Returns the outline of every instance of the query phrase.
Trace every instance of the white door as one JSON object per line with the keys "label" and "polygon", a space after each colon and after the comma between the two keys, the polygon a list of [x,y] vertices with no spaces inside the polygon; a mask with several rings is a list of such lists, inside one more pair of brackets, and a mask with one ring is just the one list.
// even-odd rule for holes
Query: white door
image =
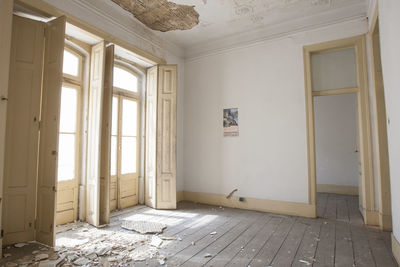
{"label": "white door", "polygon": [[37,164],[39,130],[42,64],[43,55],[44,23],[20,17],[14,15],[13,20],[12,45],[10,68],[7,120],[5,169],[3,213],[4,244],[34,240],[35,208],[36,198]]}

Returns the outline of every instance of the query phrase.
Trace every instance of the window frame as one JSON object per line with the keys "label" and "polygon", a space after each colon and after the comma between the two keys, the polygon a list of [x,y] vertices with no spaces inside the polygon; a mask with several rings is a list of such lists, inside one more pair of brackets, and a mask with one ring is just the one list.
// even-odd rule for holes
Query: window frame
{"label": "window frame", "polygon": [[74,76],[63,72],[63,82],[67,82],[69,83],[82,85],[83,81],[83,55],[71,46],[67,44],[65,44],[64,49],[65,50],[78,57],[78,76]]}
{"label": "window frame", "polygon": [[64,182],[75,181],[79,177],[80,169],[79,163],[80,163],[79,157],[80,153],[80,148],[81,140],[80,136],[81,124],[81,118],[80,113],[81,115],[81,86],[72,84],[67,82],[62,81],[62,87],[65,87],[75,89],[77,92],[77,101],[76,120],[75,131],[74,133],[68,132],[62,132],[59,128],[58,135],[63,134],[74,134],[75,136],[75,165],[74,174],[75,174],[73,179],[59,181],[58,178],[58,174],[57,177],[57,181],[60,182]]}
{"label": "window frame", "polygon": [[127,64],[117,60],[114,60],[114,63],[113,70],[115,66],[116,67],[123,69],[135,76],[137,79],[137,92],[133,92],[113,85],[113,95],[119,95],[134,98],[140,102],[137,104],[142,104],[140,103],[141,97],[140,99],[141,94],[142,82],[142,77],[131,67],[127,65]]}
{"label": "window frame", "polygon": [[[81,136],[82,110],[82,106],[83,70],[84,56],[76,49],[71,46],[72,45],[65,44],[64,49],[71,53],[75,55],[79,58],[78,72],[78,76],[69,75],[63,72],[62,75],[62,87],[67,87],[72,88],[77,90],[77,104],[76,117],[75,140],[75,163],[74,178],[72,179],[59,181],[57,172],[57,183],[65,183],[63,184],[71,183],[78,184],[79,182],[81,167],[81,161],[80,157],[81,153]],[[58,135],[66,133],[60,131],[60,128],[58,131]]]}

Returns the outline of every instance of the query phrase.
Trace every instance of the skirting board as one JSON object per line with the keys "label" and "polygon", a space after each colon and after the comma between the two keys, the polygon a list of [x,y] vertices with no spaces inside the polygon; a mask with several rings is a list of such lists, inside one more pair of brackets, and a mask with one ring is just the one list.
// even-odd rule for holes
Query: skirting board
{"label": "skirting board", "polygon": [[338,185],[322,184],[318,184],[317,187],[317,192],[324,193],[331,193],[347,195],[357,195],[359,194],[359,190],[357,186],[346,186]]}
{"label": "skirting board", "polygon": [[392,235],[392,248],[393,254],[395,258],[396,259],[398,264],[400,265],[400,244],[398,240],[397,240],[393,234]]}
{"label": "skirting board", "polygon": [[182,200],[199,203],[234,208],[274,213],[288,215],[307,217],[312,218],[316,218],[316,206],[309,204],[305,203],[301,203],[280,201],[269,200],[250,198],[244,198],[243,202],[239,202],[239,197],[233,195],[231,198],[227,199],[225,195],[205,193],[191,192],[177,192],[177,197],[182,194]]}
{"label": "skirting board", "polygon": [[381,230],[391,232],[392,230],[392,216],[390,215],[385,215],[381,213],[379,213],[379,223]]}
{"label": "skirting board", "polygon": [[360,204],[359,209],[361,214],[362,214],[364,221],[365,224],[371,226],[380,226],[379,219],[379,212],[377,211],[373,211],[367,210],[362,206]]}
{"label": "skirting board", "polygon": [[177,202],[177,203],[183,201],[184,199],[184,192],[180,191],[178,191],[176,196]]}

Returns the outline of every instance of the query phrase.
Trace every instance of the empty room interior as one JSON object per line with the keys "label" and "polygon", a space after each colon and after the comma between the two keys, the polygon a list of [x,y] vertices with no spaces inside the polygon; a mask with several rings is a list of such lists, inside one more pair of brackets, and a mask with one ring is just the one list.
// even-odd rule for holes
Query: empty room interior
{"label": "empty room interior", "polygon": [[244,266],[279,266],[398,267],[400,263],[400,0],[0,0],[0,266]]}

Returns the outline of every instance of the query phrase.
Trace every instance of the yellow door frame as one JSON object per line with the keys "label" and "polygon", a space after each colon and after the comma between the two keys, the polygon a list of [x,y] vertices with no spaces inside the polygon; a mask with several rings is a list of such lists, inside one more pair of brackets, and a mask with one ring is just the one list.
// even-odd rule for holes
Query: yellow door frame
{"label": "yellow door frame", "polygon": [[392,230],[391,197],[390,174],[388,148],[388,144],[386,118],[386,111],[383,80],[382,74],[378,65],[381,65],[379,37],[379,18],[378,7],[376,7],[374,13],[370,29],[368,34],[369,38],[371,64],[372,94],[373,96],[372,103],[374,110],[375,118],[373,128],[375,135],[375,139],[376,161],[378,186],[377,190],[379,194],[379,225],[382,230],[388,231]]}
{"label": "yellow door frame", "polygon": [[[374,185],[373,173],[370,110],[369,102],[367,72],[366,44],[365,35],[338,40],[303,47],[305,78],[306,115],[307,131],[308,153],[309,189],[309,204],[313,205],[314,213],[314,217],[317,217],[317,192],[316,169],[315,134],[313,96],[334,95],[348,93],[357,93],[359,123],[360,131],[360,144],[362,168],[362,192],[364,196],[362,203],[360,203],[360,210],[363,215],[365,223],[369,225],[377,225],[378,221],[377,213],[375,210]],[[329,90],[321,92],[313,91],[312,84],[312,74],[311,57],[313,54],[330,52],[347,49],[354,48],[356,53],[357,73],[357,88],[341,88],[337,90]]]}

